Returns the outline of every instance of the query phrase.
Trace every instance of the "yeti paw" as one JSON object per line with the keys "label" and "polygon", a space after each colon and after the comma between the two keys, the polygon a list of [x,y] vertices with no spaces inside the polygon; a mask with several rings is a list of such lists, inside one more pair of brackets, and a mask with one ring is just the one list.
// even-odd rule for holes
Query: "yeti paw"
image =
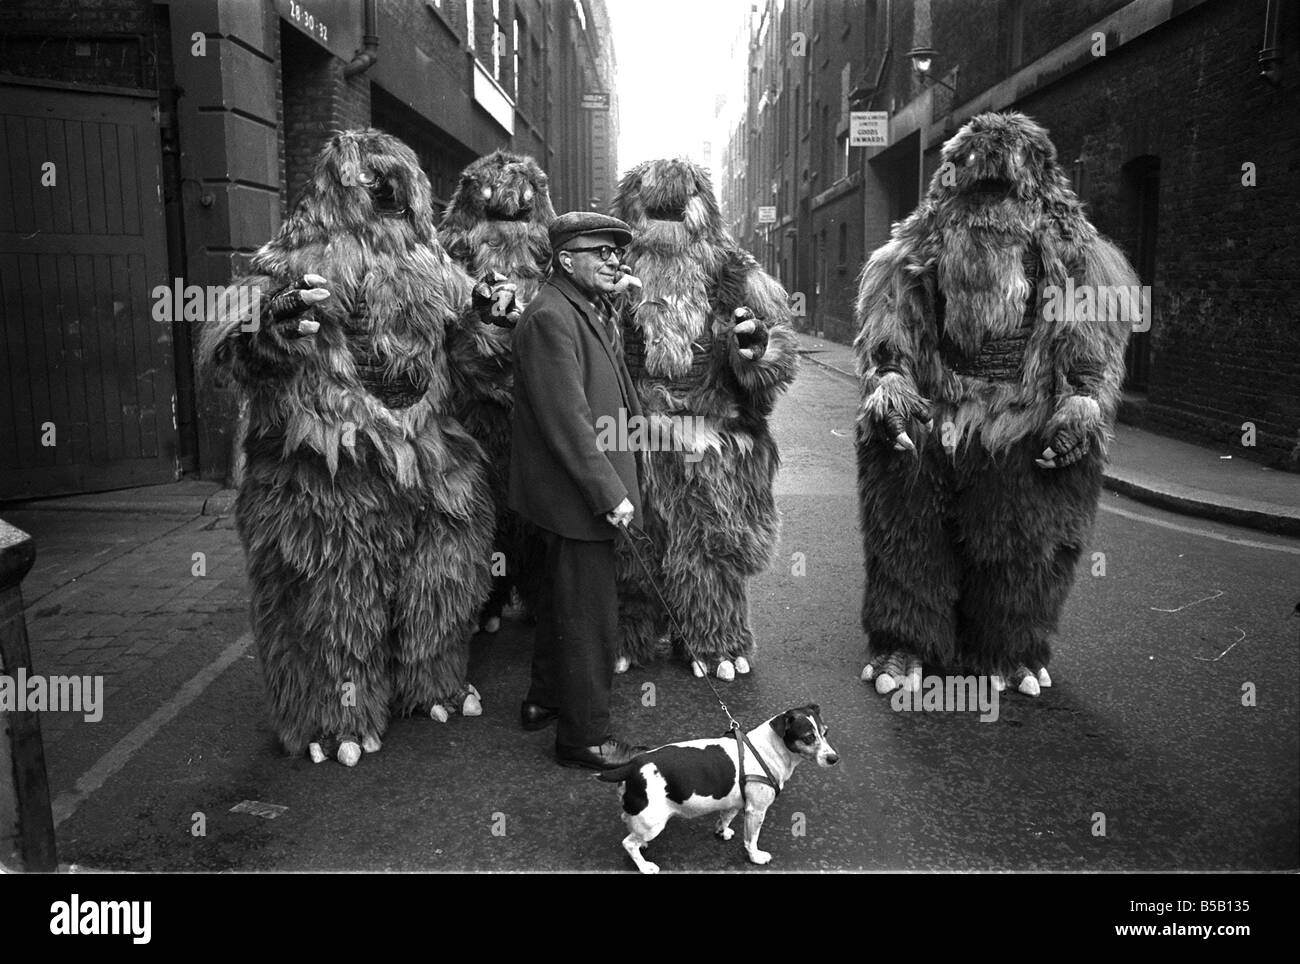
{"label": "yeti paw", "polygon": [[1033,697],[1040,695],[1042,689],[1052,686],[1052,681],[1045,666],[1041,667],[1036,671],[1030,669],[1022,664],[1016,670],[1011,678],[1020,693]]}
{"label": "yeti paw", "polygon": [[747,850],[748,859],[753,863],[757,865],[766,865],[770,863],[772,859],[771,853],[755,848]]}
{"label": "yeti paw", "polygon": [[876,657],[869,661],[862,671],[861,680],[868,682],[874,680],[876,691],[881,694],[887,694],[901,687],[906,691],[917,691],[921,689],[923,664],[921,659],[903,651],[896,651],[885,656]]}
{"label": "yeti paw", "polygon": [[434,703],[429,710],[429,714],[432,719],[440,723],[446,723],[450,718],[450,714],[446,708],[440,704]]}
{"label": "yeti paw", "polygon": [[[700,660],[691,660],[692,674],[699,679],[709,675],[715,675],[719,680],[730,681],[734,680],[738,671],[738,663],[725,657],[714,666]],[[745,661],[745,673],[749,673],[749,663]]]}
{"label": "yeti paw", "polygon": [[501,626],[501,618],[497,614],[489,617],[482,623],[482,632],[489,634],[494,634],[498,632]]}
{"label": "yeti paw", "polygon": [[354,767],[360,760],[362,753],[362,748],[358,743],[351,739],[344,739],[340,744],[337,754],[337,758],[339,762],[348,767]]}
{"label": "yeti paw", "polygon": [[468,685],[468,689],[463,701],[461,709],[462,716],[470,717],[481,716],[483,711],[481,696],[477,690],[473,685]]}
{"label": "yeti paw", "polygon": [[1086,395],[1075,395],[1062,400],[1048,429],[1049,442],[1035,462],[1040,468],[1051,469],[1067,467],[1077,462],[1086,455],[1092,446],[1093,437],[1101,431],[1104,424],[1100,407],[1096,399]]}
{"label": "yeti paw", "polygon": [[880,377],[878,385],[863,402],[859,414],[859,419],[868,433],[878,435],[887,441],[895,451],[917,452],[917,447],[908,431],[909,426],[933,427],[930,402],[922,397],[908,378],[897,372],[890,372]]}
{"label": "yeti paw", "polygon": [[735,657],[734,664],[735,670],[738,675],[745,675],[749,674],[751,670],[751,666],[748,660],[744,656]]}
{"label": "yeti paw", "polygon": [[769,337],[767,327],[755,317],[748,307],[739,307],[733,313],[734,326],[732,330],[736,340],[737,353],[748,362],[760,359],[766,354]]}
{"label": "yeti paw", "polygon": [[615,674],[624,674],[629,671],[631,664],[629,658],[625,656],[619,656],[616,660],[614,667]]}

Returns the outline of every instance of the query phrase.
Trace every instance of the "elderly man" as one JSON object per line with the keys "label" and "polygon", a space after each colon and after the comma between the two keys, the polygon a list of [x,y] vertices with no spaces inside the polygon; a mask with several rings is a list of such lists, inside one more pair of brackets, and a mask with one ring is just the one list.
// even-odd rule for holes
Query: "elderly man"
{"label": "elderly man", "polygon": [[625,222],[596,213],[570,212],[554,220],[549,232],[553,255],[551,277],[524,312],[513,339],[515,372],[509,492],[510,507],[542,529],[547,551],[544,580],[538,606],[531,686],[520,712],[525,729],[539,729],[557,717],[556,756],[561,765],[605,769],[622,765],[643,749],[612,736],[608,708],[619,636],[613,540],[618,526],[628,524],[640,511],[637,459],[633,450],[609,450],[598,443],[599,425],[641,414],[636,393],[622,356],[617,331],[607,300],[621,276],[621,256],[632,235]]}

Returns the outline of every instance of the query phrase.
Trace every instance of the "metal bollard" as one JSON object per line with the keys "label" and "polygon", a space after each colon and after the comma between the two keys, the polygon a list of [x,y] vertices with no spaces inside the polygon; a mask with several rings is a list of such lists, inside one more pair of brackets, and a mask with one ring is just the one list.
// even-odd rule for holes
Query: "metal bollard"
{"label": "metal bollard", "polygon": [[[54,872],[58,865],[48,782],[38,712],[0,709],[0,866],[35,872]],[[30,536],[0,519],[0,674],[13,679],[21,667],[31,671],[30,652],[23,611],[21,583],[35,561],[35,544]]]}

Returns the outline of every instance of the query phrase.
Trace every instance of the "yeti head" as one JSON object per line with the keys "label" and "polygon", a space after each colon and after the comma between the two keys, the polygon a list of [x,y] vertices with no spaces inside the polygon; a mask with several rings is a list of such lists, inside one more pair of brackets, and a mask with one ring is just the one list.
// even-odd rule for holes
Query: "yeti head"
{"label": "yeti head", "polygon": [[483,220],[533,222],[547,227],[555,216],[549,195],[549,180],[539,165],[530,157],[498,150],[473,162],[461,174],[459,185],[444,216],[443,227],[453,230],[466,228]]}
{"label": "yeti head", "polygon": [[942,165],[930,184],[930,197],[939,201],[959,200],[969,205],[986,206],[1007,202],[1018,203],[1048,197],[1069,189],[1058,164],[1056,152],[1045,129],[1023,114],[989,112],[972,117],[942,148]]}
{"label": "yeti head", "polygon": [[688,243],[701,241],[720,242],[724,233],[719,209],[708,173],[705,169],[683,158],[644,162],[627,171],[620,183],[612,213],[630,225],[638,242],[643,240],[652,241],[658,234],[679,235]]}
{"label": "yeti head", "polygon": [[430,184],[413,151],[398,138],[375,129],[335,131],[318,155],[313,174],[297,200],[292,218],[328,236],[339,234],[415,236],[420,242],[431,243],[434,239]]}

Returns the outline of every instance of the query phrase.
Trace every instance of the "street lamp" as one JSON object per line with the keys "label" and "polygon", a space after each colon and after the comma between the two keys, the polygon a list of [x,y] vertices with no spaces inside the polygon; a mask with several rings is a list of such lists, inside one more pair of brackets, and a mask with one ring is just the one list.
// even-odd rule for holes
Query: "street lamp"
{"label": "street lamp", "polygon": [[955,97],[957,93],[956,88],[931,74],[931,68],[937,51],[927,46],[920,46],[908,51],[907,56],[911,59],[913,70],[925,81],[942,86],[950,91]]}

